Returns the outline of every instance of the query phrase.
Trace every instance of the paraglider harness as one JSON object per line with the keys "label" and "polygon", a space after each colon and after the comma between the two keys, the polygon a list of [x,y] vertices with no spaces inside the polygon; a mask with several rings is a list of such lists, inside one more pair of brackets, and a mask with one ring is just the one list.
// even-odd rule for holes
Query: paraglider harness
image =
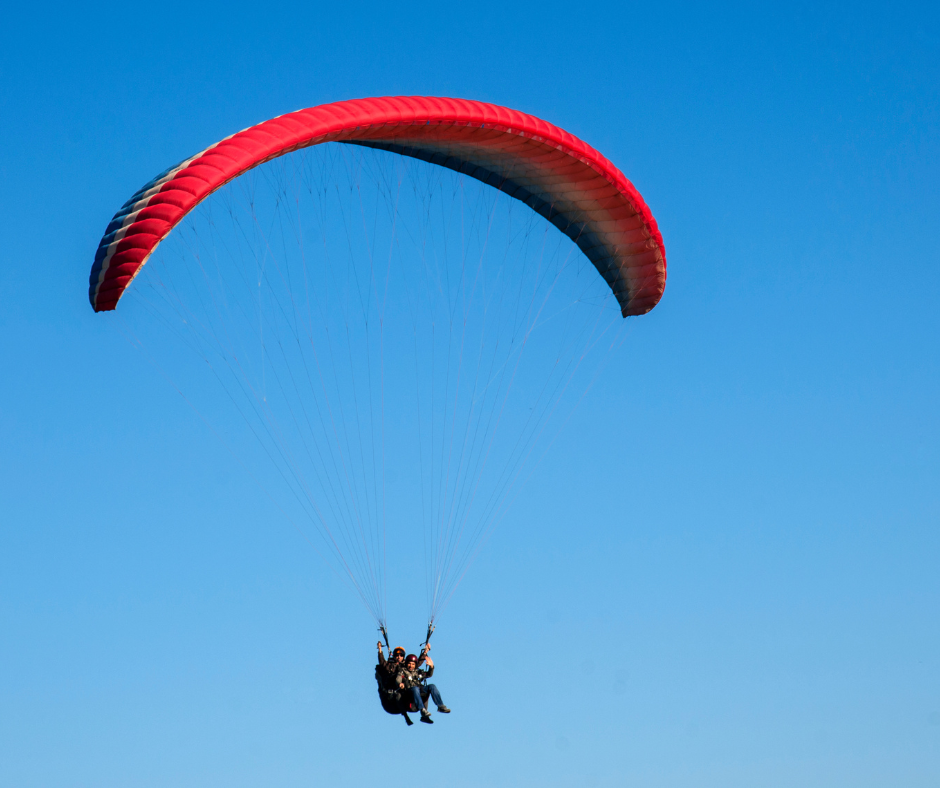
{"label": "paraglider harness", "polygon": [[[375,671],[379,697],[383,709],[389,714],[398,715],[410,712],[418,713],[422,710],[415,706],[413,695],[410,691],[403,694],[394,679],[381,665],[377,665]],[[422,682],[419,688],[423,703],[426,707],[430,692]],[[385,626],[380,626],[380,631],[384,639],[389,652],[389,661],[393,656]],[[435,628],[433,624],[429,624],[426,640],[421,644],[423,653]]]}

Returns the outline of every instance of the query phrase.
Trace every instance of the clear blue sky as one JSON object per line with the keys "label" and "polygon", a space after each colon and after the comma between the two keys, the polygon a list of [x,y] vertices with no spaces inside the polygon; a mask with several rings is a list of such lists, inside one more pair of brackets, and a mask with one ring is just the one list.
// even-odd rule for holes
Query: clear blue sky
{"label": "clear blue sky", "polygon": [[[778,7],[613,4],[577,11],[573,5],[274,4],[52,5],[6,9],[0,38],[0,395],[0,786],[299,786],[435,784],[453,786],[934,786],[940,783],[940,363],[940,198],[940,20],[933,6],[783,4]],[[101,232],[116,208],[151,176],[228,134],[286,111],[346,98],[399,94],[453,95],[504,104],[560,124],[604,152],[640,189],[660,223],[671,265],[665,298],[632,332],[628,352],[599,381],[464,582],[435,641],[439,683],[454,714],[411,730],[378,709],[371,675],[375,634],[360,605],[279,515],[180,398],[90,311],[86,298],[87,274]]]}

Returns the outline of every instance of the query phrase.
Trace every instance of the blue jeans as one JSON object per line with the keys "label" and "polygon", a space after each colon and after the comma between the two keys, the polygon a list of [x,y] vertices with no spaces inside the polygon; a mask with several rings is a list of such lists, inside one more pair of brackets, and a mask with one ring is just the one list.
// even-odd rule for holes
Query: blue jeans
{"label": "blue jeans", "polygon": [[[418,709],[427,709],[421,694],[421,687],[416,686],[409,689],[413,694],[414,703]],[[435,705],[439,707],[444,705],[436,685],[429,683],[426,687]]]}

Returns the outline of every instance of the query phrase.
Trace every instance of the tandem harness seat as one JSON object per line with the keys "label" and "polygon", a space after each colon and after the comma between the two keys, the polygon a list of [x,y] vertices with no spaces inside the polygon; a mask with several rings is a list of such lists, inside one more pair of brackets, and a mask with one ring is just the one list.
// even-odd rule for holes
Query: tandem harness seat
{"label": "tandem harness seat", "polygon": [[[403,693],[395,688],[388,688],[378,666],[375,673],[381,705],[387,713],[395,715],[411,712],[417,713],[422,710],[415,707],[411,692]],[[426,707],[430,692],[426,687],[421,685],[420,690],[422,700]]]}

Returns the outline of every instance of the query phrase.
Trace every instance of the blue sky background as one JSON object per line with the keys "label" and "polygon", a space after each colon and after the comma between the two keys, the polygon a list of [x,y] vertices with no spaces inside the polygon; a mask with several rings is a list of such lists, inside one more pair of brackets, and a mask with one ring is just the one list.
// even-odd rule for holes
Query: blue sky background
{"label": "blue sky background", "polygon": [[[430,783],[455,786],[935,786],[940,780],[940,423],[938,186],[940,179],[940,21],[935,7],[913,5],[663,6],[475,5],[169,5],[54,5],[6,10],[0,36],[0,392],[0,786],[296,786]],[[439,684],[454,714],[411,730],[378,709],[371,675],[375,635],[361,606],[278,514],[187,406],[86,304],[87,275],[100,234],[117,207],[153,174],[230,133],[286,111],[346,98],[396,94],[454,95],[509,105],[559,124],[603,151],[639,187],[661,225],[670,264],[666,297],[633,331],[627,350],[596,385],[461,587],[435,640]]]}

